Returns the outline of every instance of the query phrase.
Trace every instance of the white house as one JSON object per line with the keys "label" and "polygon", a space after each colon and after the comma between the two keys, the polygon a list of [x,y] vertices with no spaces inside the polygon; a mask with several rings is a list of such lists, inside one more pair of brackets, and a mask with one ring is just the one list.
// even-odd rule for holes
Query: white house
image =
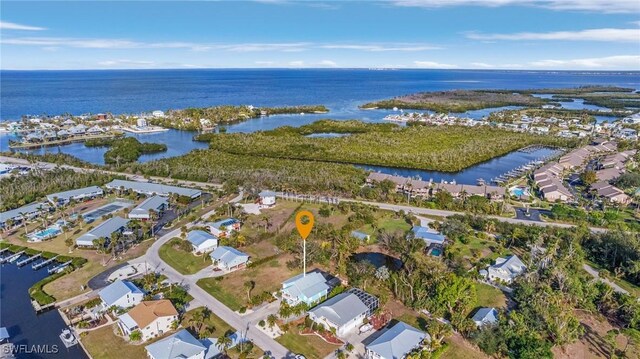
{"label": "white house", "polygon": [[197,254],[200,253],[205,253],[213,251],[218,245],[218,238],[205,231],[199,230],[192,230],[187,233],[186,240],[190,242],[193,248],[193,252]]}
{"label": "white house", "polygon": [[498,311],[494,308],[482,307],[473,315],[472,319],[475,323],[477,327],[480,327],[489,324],[496,324],[498,321]]}
{"label": "white house", "polygon": [[515,255],[512,255],[505,258],[500,257],[496,259],[496,263],[488,267],[487,272],[488,279],[492,281],[500,280],[506,283],[511,283],[516,277],[520,275],[526,271],[526,267],[522,261]]}
{"label": "white house", "polygon": [[233,218],[229,218],[213,222],[209,222],[205,224],[213,235],[219,238],[225,237],[231,234],[232,232],[240,230],[241,224],[239,220]]}
{"label": "white house", "polygon": [[142,301],[144,294],[136,285],[128,281],[117,280],[106,287],[99,292],[99,296],[102,301],[104,310],[113,306],[121,308],[128,308],[137,305]]}
{"label": "white house", "polygon": [[152,116],[157,118],[164,117],[165,115],[164,111],[156,110],[152,112]]}
{"label": "white house", "polygon": [[172,304],[170,300],[163,299],[154,301],[143,301],[130,310],[126,313],[118,317],[118,324],[125,335],[130,335],[133,331],[140,330],[142,337],[142,341],[146,341],[155,337],[160,336],[171,330],[172,324],[178,320],[178,312]]}
{"label": "white house", "polygon": [[329,299],[310,310],[308,314],[310,319],[319,324],[324,326],[328,330],[334,329],[337,336],[342,337],[355,330],[363,323],[369,312],[369,307],[362,302],[355,294],[344,292]]}
{"label": "white house", "polygon": [[102,196],[104,192],[101,187],[95,186],[88,187],[77,189],[61,192],[50,194],[46,196],[48,201],[53,205],[64,205],[68,203],[72,200],[77,201],[81,201],[87,199],[91,199]]}
{"label": "white house", "polygon": [[326,297],[330,288],[322,274],[317,272],[310,272],[305,275],[301,274],[291,278],[283,282],[281,291],[283,299],[290,305],[296,305],[301,302],[311,305]]}
{"label": "white house", "polygon": [[152,218],[152,210],[156,215],[160,216],[165,209],[168,205],[168,201],[167,198],[155,195],[146,199],[136,207],[129,212],[128,217],[130,219],[135,219],[148,220]]}
{"label": "white house", "polygon": [[215,266],[219,269],[223,270],[228,271],[245,267],[249,259],[249,255],[238,250],[234,248],[226,246],[220,246],[215,249],[210,255]]}
{"label": "white house", "polygon": [[205,355],[208,349],[205,345],[198,340],[185,329],[149,345],[145,347],[149,359],[205,359]]}
{"label": "white house", "polygon": [[423,341],[430,341],[430,335],[423,332],[403,322],[399,322],[387,329],[378,337],[366,346],[366,359],[401,359],[405,358],[407,354],[420,347]]}
{"label": "white house", "polygon": [[259,203],[261,207],[271,207],[275,205],[276,203],[276,193],[273,191],[268,190],[264,190],[259,193]]}
{"label": "white house", "polygon": [[437,245],[444,245],[445,239],[446,239],[444,235],[437,231],[427,227],[418,226],[414,226],[411,231],[412,231],[414,238],[422,239],[425,243],[426,246]]}
{"label": "white house", "polygon": [[115,216],[105,221],[89,231],[77,238],[75,242],[78,247],[94,247],[94,241],[103,238],[108,241],[110,240],[112,233],[118,232],[123,233],[127,227],[129,220],[118,216]]}

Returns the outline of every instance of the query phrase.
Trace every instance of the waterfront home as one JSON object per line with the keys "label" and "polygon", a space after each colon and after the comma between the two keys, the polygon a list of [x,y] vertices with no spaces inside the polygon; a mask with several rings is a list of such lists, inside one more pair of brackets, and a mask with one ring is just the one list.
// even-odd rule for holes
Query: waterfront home
{"label": "waterfront home", "polygon": [[205,253],[213,251],[218,245],[218,238],[205,231],[199,230],[192,230],[187,233],[186,240],[191,243],[193,249],[193,253],[196,254]]}
{"label": "waterfront home", "polygon": [[215,249],[210,255],[211,258],[215,267],[221,270],[228,271],[239,269],[245,267],[249,259],[249,255],[238,250],[234,248],[226,246],[220,246]]}
{"label": "waterfront home", "polygon": [[616,137],[621,138],[619,139],[629,140],[633,141],[638,139],[638,134],[636,130],[629,128],[624,128],[622,129],[616,133]]}
{"label": "waterfront home", "polygon": [[241,225],[240,221],[234,218],[223,219],[215,222],[209,222],[204,225],[208,227],[210,232],[218,238],[222,238],[226,237],[232,233],[232,232],[240,230]]}
{"label": "waterfront home", "polygon": [[73,126],[77,124],[71,119],[69,118],[67,119],[61,123],[64,126]]}
{"label": "waterfront home", "polygon": [[496,259],[495,264],[488,267],[487,272],[487,278],[492,281],[501,281],[505,283],[510,283],[518,276],[522,274],[526,271],[526,267],[522,261],[515,255],[512,255],[505,258],[499,257]]}
{"label": "waterfront home", "polygon": [[99,113],[93,116],[96,120],[106,120],[108,116],[106,116],[108,115],[103,113]]}
{"label": "waterfront home", "polygon": [[203,193],[199,190],[155,183],[123,180],[116,179],[104,185],[107,189],[118,191],[123,190],[128,190],[149,196],[156,195],[166,197],[172,194],[187,197],[194,199],[199,197]]}
{"label": "waterfront home", "polygon": [[147,126],[147,122],[145,118],[138,118],[136,121],[136,125],[139,127],[145,127]]}
{"label": "waterfront home", "polygon": [[215,343],[210,343],[211,341],[206,342],[212,346],[208,347],[191,335],[185,328],[176,333],[144,347],[146,351],[149,359],[207,359],[215,357],[207,354],[212,348],[215,352]]}
{"label": "waterfront home", "polygon": [[303,302],[310,306],[311,305],[318,302],[328,295],[330,288],[322,274],[318,272],[310,272],[305,275],[304,273],[293,277],[283,282],[281,291],[283,300],[284,300],[290,305],[296,305],[299,303]]}
{"label": "waterfront home", "polygon": [[164,117],[165,115],[164,111],[156,110],[152,112],[152,116],[158,118]]}
{"label": "waterfront home", "polygon": [[[378,299],[354,287],[353,290],[341,293],[316,306],[308,312],[309,318],[315,322],[323,326],[328,330],[335,330],[336,336],[343,337],[357,329],[363,322],[378,306]],[[369,305],[362,300],[367,300]]]}
{"label": "waterfront home", "polygon": [[268,190],[264,190],[259,193],[259,203],[261,207],[273,207],[276,203],[276,193],[273,191]]}
{"label": "waterfront home", "polygon": [[77,125],[72,127],[68,129],[69,133],[75,136],[85,134],[87,130],[87,126],[83,124],[79,124]]}
{"label": "waterfront home", "polygon": [[433,229],[426,227],[419,226],[415,226],[410,230],[414,238],[420,239],[424,241],[427,247],[434,245],[439,246],[443,246],[446,239],[444,235],[437,231]]}
{"label": "waterfront home", "polygon": [[102,308],[105,310],[112,307],[123,308],[128,308],[139,304],[143,300],[144,292],[131,282],[124,280],[116,280],[116,281],[107,286],[98,293],[100,298],[102,301]]}
{"label": "waterfront home", "polygon": [[482,307],[475,313],[471,319],[473,320],[477,327],[481,327],[485,325],[492,325],[498,323],[498,313],[496,309],[492,308]]}
{"label": "waterfront home", "polygon": [[35,202],[24,206],[0,213],[0,227],[5,228],[14,227],[21,224],[25,220],[30,220],[35,218],[48,211],[50,208],[48,204],[43,202]]}
{"label": "waterfront home", "polygon": [[128,217],[130,219],[138,219],[147,220],[152,219],[153,215],[160,217],[168,205],[168,200],[164,197],[159,196],[155,195],[146,199],[136,207],[129,212]]}
{"label": "waterfront home", "polygon": [[135,331],[139,329],[143,342],[170,331],[174,322],[178,321],[178,312],[172,304],[170,300],[163,299],[154,301],[142,301],[126,313],[118,316],[118,325],[124,334],[128,336]]}
{"label": "waterfront home", "polygon": [[390,328],[385,329],[383,333],[365,347],[367,359],[403,359],[410,353],[415,350],[420,348],[423,342],[430,342],[430,335],[421,331],[403,322],[398,322]]}
{"label": "waterfront home", "polygon": [[104,195],[104,192],[101,187],[95,186],[88,187],[77,189],[61,192],[50,194],[46,196],[49,202],[54,205],[65,205],[72,201],[82,201],[88,199],[93,199]]}
{"label": "waterfront home", "polygon": [[115,216],[105,221],[76,239],[76,245],[79,247],[94,247],[94,241],[104,238],[106,240],[105,245],[110,241],[112,234],[117,232],[121,233],[124,232],[127,227],[129,220],[118,216]]}

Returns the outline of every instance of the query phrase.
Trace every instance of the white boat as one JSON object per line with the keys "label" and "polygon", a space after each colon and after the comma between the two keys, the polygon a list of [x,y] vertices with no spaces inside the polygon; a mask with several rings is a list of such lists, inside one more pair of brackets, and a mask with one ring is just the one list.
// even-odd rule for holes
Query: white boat
{"label": "white boat", "polygon": [[65,346],[67,348],[71,347],[77,344],[78,344],[78,340],[74,334],[69,328],[65,328],[59,336],[61,340]]}

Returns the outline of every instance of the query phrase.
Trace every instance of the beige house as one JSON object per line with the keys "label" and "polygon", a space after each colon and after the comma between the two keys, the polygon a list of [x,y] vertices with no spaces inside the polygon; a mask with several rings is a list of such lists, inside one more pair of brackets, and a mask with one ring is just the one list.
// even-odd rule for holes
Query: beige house
{"label": "beige house", "polygon": [[137,305],[128,312],[118,317],[118,325],[124,334],[129,335],[138,329],[142,335],[142,341],[146,341],[155,337],[163,334],[171,330],[172,324],[178,320],[178,312],[169,300],[159,300],[155,301],[143,301]]}

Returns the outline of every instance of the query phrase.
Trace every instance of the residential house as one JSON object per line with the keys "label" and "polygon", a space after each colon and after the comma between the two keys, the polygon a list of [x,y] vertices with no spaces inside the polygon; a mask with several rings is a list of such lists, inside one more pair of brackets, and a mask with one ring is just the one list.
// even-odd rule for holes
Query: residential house
{"label": "residential house", "polygon": [[488,279],[492,281],[496,281],[498,280],[507,283],[511,283],[516,277],[520,275],[526,271],[526,267],[522,261],[515,255],[512,255],[505,258],[500,257],[496,259],[496,261],[494,265],[489,266],[487,270],[488,274]]}
{"label": "residential house", "polygon": [[80,247],[94,247],[94,240],[98,240],[104,238],[108,242],[111,238],[112,233],[118,232],[123,233],[127,227],[129,220],[118,216],[115,216],[105,221],[76,239],[76,245]]}
{"label": "residential house", "polygon": [[305,275],[304,273],[293,277],[283,282],[281,291],[283,299],[290,305],[296,305],[299,303],[303,302],[310,306],[327,296],[330,288],[322,274],[318,272],[310,272]]}
{"label": "residential house", "polygon": [[152,219],[154,214],[159,217],[164,211],[168,206],[168,200],[164,197],[156,195],[146,199],[136,207],[129,212],[128,217],[130,219],[135,219],[148,220]]}
{"label": "residential house", "polygon": [[43,213],[48,212],[50,208],[48,204],[43,202],[36,202],[24,206],[0,213],[0,228],[9,228],[8,223],[13,222],[11,226],[15,226],[22,223],[22,221],[26,220],[30,220],[35,218],[39,216]]}
{"label": "residential house", "polygon": [[355,230],[350,233],[351,237],[356,238],[362,241],[366,242],[370,240],[370,235],[366,233],[359,231],[355,231]]}
{"label": "residential house", "polygon": [[147,356],[150,359],[202,359],[209,358],[205,356],[209,348],[190,334],[185,328],[176,333],[146,346]]}
{"label": "residential house", "polygon": [[357,329],[363,322],[378,306],[378,298],[356,288],[353,289],[339,294],[318,305],[309,311],[309,318],[329,330],[335,330],[336,336],[343,337]]}
{"label": "residential house", "polygon": [[249,255],[238,250],[234,248],[226,246],[220,246],[215,249],[210,255],[212,259],[213,263],[218,269],[228,271],[245,267],[249,259]]}
{"label": "residential house", "polygon": [[174,322],[178,321],[178,312],[172,304],[170,300],[163,299],[154,301],[142,301],[126,313],[118,317],[118,324],[124,334],[129,335],[139,329],[143,342],[170,331]]}
{"label": "residential house", "polygon": [[403,322],[398,322],[390,328],[386,329],[382,334],[365,347],[367,359],[402,359],[414,350],[419,348],[424,341],[430,341],[430,335],[419,330]]}
{"label": "residential house", "polygon": [[142,182],[123,180],[117,179],[105,184],[105,187],[112,190],[130,190],[137,193],[143,194],[148,196],[155,195],[166,197],[171,194],[175,194],[181,196],[188,197],[193,199],[201,196],[202,192],[199,190],[168,185],[158,183]]}
{"label": "residential house", "polygon": [[218,238],[205,231],[199,230],[192,230],[187,233],[186,240],[190,242],[192,246],[194,254],[212,252],[218,245]]}
{"label": "residential house", "polygon": [[477,327],[481,327],[485,325],[492,325],[498,323],[498,311],[494,308],[482,307],[473,315],[472,319],[475,323]]}
{"label": "residential house", "polygon": [[92,199],[104,195],[104,192],[101,187],[95,186],[88,187],[77,189],[61,192],[50,194],[46,196],[49,202],[54,205],[64,205],[68,204],[71,200],[78,201],[82,201],[88,199]]}
{"label": "residential house", "polygon": [[214,222],[209,222],[205,224],[208,228],[211,233],[217,237],[222,238],[226,237],[232,233],[232,232],[240,230],[241,225],[240,221],[234,218],[229,218],[221,220]]}
{"label": "residential house", "polygon": [[425,242],[426,246],[429,247],[433,245],[439,246],[443,246],[446,239],[444,235],[437,231],[433,229],[426,227],[419,226],[415,226],[411,228],[412,235],[413,233],[414,238],[421,239]]}
{"label": "residential house", "polygon": [[276,192],[268,190],[264,190],[259,193],[259,203],[261,207],[271,207],[275,205],[276,203]]}
{"label": "residential house", "polygon": [[99,292],[99,296],[102,301],[102,306],[104,310],[112,307],[127,308],[137,305],[143,300],[144,292],[137,287],[136,285],[129,281],[123,280],[117,280],[106,287]]}

